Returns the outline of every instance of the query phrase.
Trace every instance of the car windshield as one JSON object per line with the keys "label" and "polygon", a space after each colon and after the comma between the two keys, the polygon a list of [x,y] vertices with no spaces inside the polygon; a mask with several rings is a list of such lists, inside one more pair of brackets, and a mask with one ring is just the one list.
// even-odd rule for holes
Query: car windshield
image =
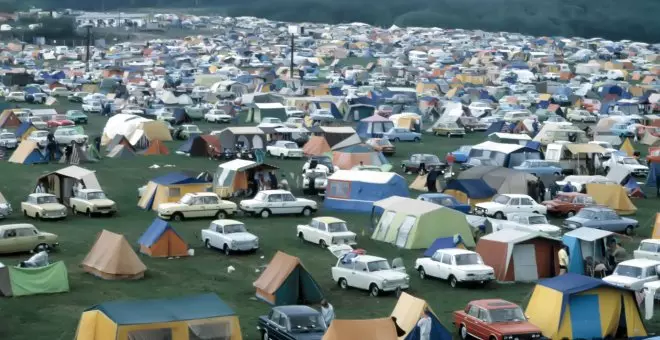
{"label": "car windshield", "polygon": [[390,265],[389,264],[386,260],[380,260],[376,261],[373,261],[368,263],[367,265],[369,272],[372,272],[384,270],[388,270],[390,269]]}
{"label": "car windshield", "polygon": [[233,225],[228,225],[224,226],[224,233],[227,234],[237,233],[246,232],[246,228],[245,227],[243,224],[231,224]]}
{"label": "car windshield", "polygon": [[106,198],[105,194],[101,191],[93,191],[95,192],[90,192],[87,194],[87,198],[91,200],[94,199],[104,199]]}
{"label": "car windshield", "polygon": [[597,213],[591,210],[585,209],[583,209],[581,210],[574,216],[586,219],[594,219],[597,215]]}
{"label": "car windshield", "polygon": [[479,254],[463,254],[459,255],[455,256],[456,265],[460,266],[464,265],[468,265],[483,264],[483,262]]}
{"label": "car windshield", "polygon": [[293,315],[289,316],[290,323],[292,332],[324,332],[326,328],[325,323],[322,318],[320,314],[314,315]]}
{"label": "car windshield", "polygon": [[642,268],[632,266],[628,265],[623,265],[619,264],[616,268],[614,272],[615,275],[624,276],[628,277],[641,279],[642,277]]}
{"label": "car windshield", "polygon": [[348,231],[348,229],[346,223],[342,222],[334,222],[328,224],[328,228],[329,232],[344,232]]}
{"label": "car windshield", "polygon": [[40,204],[54,203],[58,203],[57,198],[54,196],[43,196],[37,198],[37,203]]}
{"label": "car windshield", "polygon": [[529,224],[532,225],[543,224],[547,224],[548,222],[545,216],[530,216],[528,220]]}
{"label": "car windshield", "polygon": [[506,204],[508,203],[510,199],[508,196],[501,195],[497,195],[493,198],[493,202],[501,204]]}
{"label": "car windshield", "polygon": [[285,143],[284,146],[285,148],[290,149],[298,149],[297,144],[293,143]]}
{"label": "car windshield", "polygon": [[659,252],[660,244],[653,243],[649,242],[641,242],[641,243],[638,250],[642,251],[653,252]]}
{"label": "car windshield", "polygon": [[266,193],[260,192],[259,193],[258,192],[254,198],[254,200],[259,201],[266,201],[267,197]]}
{"label": "car windshield", "polygon": [[637,165],[639,165],[638,161],[636,159],[632,158],[624,158],[623,161],[624,164]]}
{"label": "car windshield", "polygon": [[34,133],[35,138],[36,137],[45,137],[49,134],[48,133],[47,131],[40,131],[36,133]]}
{"label": "car windshield", "polygon": [[521,308],[517,307],[513,308],[509,308],[493,309],[489,311],[492,323],[515,322],[525,321],[526,319],[523,312]]}
{"label": "car windshield", "polygon": [[193,198],[193,196],[191,195],[186,194],[181,198],[179,202],[180,204],[184,204],[188,205],[192,204]]}
{"label": "car windshield", "polygon": [[439,163],[440,161],[438,157],[434,155],[426,155],[425,157],[424,155],[423,162],[424,162],[428,164]]}

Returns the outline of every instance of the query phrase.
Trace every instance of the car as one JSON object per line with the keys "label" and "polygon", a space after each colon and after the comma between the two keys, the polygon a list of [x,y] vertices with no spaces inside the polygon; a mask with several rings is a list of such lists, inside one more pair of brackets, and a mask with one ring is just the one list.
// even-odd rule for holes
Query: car
{"label": "car", "polygon": [[582,208],[596,205],[595,201],[590,195],[574,192],[558,192],[556,197],[551,200],[543,201],[541,204],[545,205],[549,214],[571,217],[578,213]]}
{"label": "car", "polygon": [[312,120],[312,121],[329,122],[334,121],[335,119],[334,115],[328,110],[324,109],[317,109],[313,111],[312,111],[309,116]]}
{"label": "car", "polygon": [[458,163],[462,163],[466,162],[469,158],[469,156],[472,146],[468,145],[463,145],[451,153],[455,158],[455,162]]}
{"label": "car", "polygon": [[232,118],[233,117],[225,112],[227,111],[220,109],[213,109],[204,115],[204,120],[210,123],[230,123]]}
{"label": "car", "polygon": [[78,103],[82,103],[84,98],[90,94],[86,92],[75,92],[73,93],[72,93],[67,97],[68,101]]}
{"label": "car", "polygon": [[4,131],[0,132],[0,146],[5,148],[8,149],[15,149],[18,145],[18,140],[15,134],[15,133],[4,130]]}
{"label": "car", "polygon": [[415,264],[415,268],[418,272],[421,279],[425,279],[430,277],[447,280],[452,288],[456,288],[460,283],[476,283],[484,285],[495,279],[493,267],[485,265],[481,257],[478,253],[469,250],[454,248],[448,249],[439,249],[430,257],[425,257],[416,259]]}
{"label": "car", "polygon": [[329,174],[333,173],[339,170],[339,168],[338,167],[333,165],[332,158],[326,155],[320,155],[318,156],[313,156],[309,157],[305,164],[303,164],[302,171],[303,169],[303,173],[308,169],[310,165],[314,162],[320,165],[323,165],[323,167],[327,168]]}
{"label": "car", "polygon": [[638,248],[634,252],[634,259],[644,258],[654,260],[660,260],[660,239],[645,239],[640,242]]}
{"label": "car", "polygon": [[31,116],[27,118],[27,121],[31,123],[35,128],[41,130],[45,130],[49,129],[49,127],[47,123],[44,119],[43,117],[37,116]]}
{"label": "car", "polygon": [[565,125],[571,125],[571,123],[569,122],[564,118],[558,115],[551,115],[547,117],[544,122],[547,123],[554,123],[558,125],[562,124]]}
{"label": "car", "polygon": [[24,92],[11,92],[5,96],[5,100],[8,102],[25,102],[26,100],[26,93]]}
{"label": "car", "polygon": [[85,214],[90,217],[95,214],[113,216],[117,211],[117,207],[115,202],[107,198],[107,197],[103,191],[98,189],[79,189],[74,196],[69,199],[69,205],[74,214],[81,213]]}
{"label": "car", "polygon": [[75,125],[75,123],[67,118],[66,115],[54,115],[51,119],[47,121],[47,124],[48,128],[51,128],[63,126],[71,126]]}
{"label": "car", "polygon": [[592,207],[586,207],[580,210],[575,216],[565,219],[563,223],[563,227],[569,229],[576,229],[582,227],[588,227],[610,231],[619,233],[623,232],[628,235],[632,235],[635,229],[639,227],[638,221],[630,218],[619,216],[614,210],[607,207],[594,206]]}
{"label": "car", "polygon": [[421,164],[423,164],[427,170],[431,168],[440,168],[442,169],[446,167],[446,163],[440,160],[436,155],[428,154],[412,154],[408,160],[404,160],[401,165],[403,171],[407,173],[410,172],[417,172]]}
{"label": "car", "polygon": [[21,202],[21,210],[24,216],[39,219],[63,219],[67,217],[67,208],[59,202],[55,195],[46,193],[34,193],[29,195],[28,196],[25,202]]}
{"label": "car", "polygon": [[68,97],[72,92],[65,87],[56,87],[51,90],[49,94],[53,97]]}
{"label": "car", "polygon": [[614,270],[612,274],[603,278],[603,281],[616,286],[635,291],[641,291],[646,283],[660,280],[658,276],[658,266],[660,266],[660,261],[657,260],[636,258],[636,259],[627,260],[619,263]]}
{"label": "car", "polygon": [[222,219],[234,215],[237,211],[237,205],[230,201],[222,200],[217,194],[208,192],[198,192],[196,193],[186,193],[177,203],[161,203],[158,207],[158,216],[163,219],[170,220],[180,221],[187,218],[209,218]]}
{"label": "car", "polygon": [[459,137],[464,137],[465,133],[465,129],[454,122],[441,122],[432,128],[433,134],[437,136],[445,136],[450,137],[454,136]]}
{"label": "car", "polygon": [[511,213],[506,216],[506,221],[499,223],[493,225],[493,230],[496,231],[503,229],[512,229],[526,231],[543,234],[550,237],[559,238],[562,236],[562,229],[549,223],[548,219],[544,215],[532,213]]}
{"label": "car", "polygon": [[266,124],[279,125],[283,125],[283,123],[281,119],[276,117],[264,117],[263,119],[262,117],[260,124]]}
{"label": "car", "polygon": [[260,339],[269,340],[321,340],[327,329],[325,322],[320,312],[308,306],[300,305],[289,305],[273,307],[268,315],[263,315],[258,318],[257,329],[260,334]]}
{"label": "car", "polygon": [[635,177],[642,177],[646,178],[648,176],[649,170],[647,166],[640,164],[638,160],[633,157],[623,156],[616,153],[612,153],[610,158],[602,164],[607,173],[615,165],[624,167],[626,169]]}
{"label": "car", "polygon": [[531,113],[528,111],[509,111],[504,114],[503,119],[505,122],[512,123],[517,123],[531,117]]}
{"label": "car", "polygon": [[285,109],[287,117],[297,117],[301,118],[305,116],[305,111],[301,110],[298,108],[294,106],[286,106]]}
{"label": "car", "polygon": [[127,106],[121,110],[121,113],[124,114],[128,114],[142,116],[145,114],[144,108],[143,110],[140,106],[134,105],[129,105],[131,106]]}
{"label": "car", "polygon": [[493,111],[493,108],[490,104],[483,102],[476,101],[469,104],[468,108],[472,116],[476,117],[480,117],[485,115]]}
{"label": "car", "polygon": [[304,194],[310,194],[322,192],[325,192],[327,186],[327,182],[328,174],[325,169],[326,168],[324,165],[323,169],[310,169],[306,170],[303,174],[303,178],[302,189]]}
{"label": "car", "polygon": [[628,128],[628,124],[622,123],[618,123],[620,124],[615,124],[610,127],[610,133],[613,135],[621,137],[621,138],[634,137],[634,133],[629,130]]}
{"label": "car", "polygon": [[452,209],[460,211],[467,214],[470,212],[471,208],[470,204],[465,204],[461,203],[454,197],[450,195],[441,193],[428,193],[426,194],[422,194],[417,197],[418,201],[419,200],[425,201],[444,206]]}
{"label": "car", "polygon": [[285,121],[285,125],[286,127],[295,128],[301,128],[305,127],[305,122],[304,118],[300,117],[290,117]]}
{"label": "car", "polygon": [[470,157],[468,160],[460,165],[460,169],[462,170],[466,170],[476,166],[497,166],[497,163],[492,159],[484,157]]}
{"label": "car", "polygon": [[87,135],[81,134],[74,128],[69,128],[65,127],[56,129],[53,135],[55,139],[59,144],[63,144],[67,145],[76,143],[77,144],[85,144],[89,137]]}
{"label": "car", "polygon": [[371,146],[374,150],[382,153],[387,156],[395,155],[396,150],[396,146],[389,141],[388,139],[384,138],[371,138],[366,140],[365,144]]}
{"label": "car", "polygon": [[542,214],[546,214],[547,210],[546,206],[539,204],[533,200],[530,196],[522,194],[499,194],[494,196],[491,202],[487,202],[477,203],[474,209],[475,215],[489,217],[493,217],[497,219],[504,219],[506,215],[511,213],[522,212]]}
{"label": "car", "polygon": [[405,128],[393,127],[387,131],[383,133],[383,138],[395,142],[404,141],[421,142],[421,133],[415,132]]}
{"label": "car", "polygon": [[498,299],[471,300],[464,309],[453,312],[453,324],[458,328],[458,332],[460,339],[465,340],[470,338],[496,340],[523,339],[540,339],[542,336],[542,330],[528,321],[522,309],[517,305],[509,301]]}
{"label": "car", "polygon": [[465,132],[483,131],[487,131],[489,125],[482,122],[476,117],[466,116],[462,116],[458,118],[458,119],[459,126],[461,126],[467,131]]}
{"label": "car", "polygon": [[556,176],[560,176],[562,173],[562,169],[560,165],[554,162],[543,160],[532,159],[523,161],[519,166],[512,167],[516,170],[522,171],[538,177],[551,175]]}
{"label": "car", "polygon": [[88,122],[88,116],[80,110],[68,110],[65,115],[67,119],[74,122],[74,124],[87,124]]}
{"label": "car", "polygon": [[91,101],[87,102],[83,102],[82,106],[82,110],[83,112],[94,113],[100,113],[103,109],[103,107],[100,101]]}
{"label": "car", "polygon": [[303,150],[295,142],[283,140],[273,142],[266,147],[266,153],[271,156],[278,157],[282,159],[287,158],[303,158]]}
{"label": "car", "polygon": [[36,142],[39,147],[45,147],[48,143],[48,136],[50,132],[41,130],[37,130],[31,132],[27,139]]}
{"label": "car", "polygon": [[660,147],[650,147],[646,158],[647,162],[650,164],[654,162],[660,163]]}
{"label": "car", "polygon": [[179,137],[183,139],[188,139],[198,135],[202,135],[202,132],[197,125],[191,124],[184,124],[179,127]]}
{"label": "car", "polygon": [[566,116],[566,119],[571,122],[577,122],[586,123],[588,122],[593,123],[597,122],[598,118],[598,117],[590,113],[589,111],[585,110],[570,110]]}
{"label": "car", "polygon": [[263,218],[267,218],[272,215],[293,214],[301,214],[304,216],[309,216],[318,210],[317,202],[312,200],[301,198],[296,198],[291,192],[284,190],[262,190],[256,194],[254,198],[240,201],[239,206],[241,210],[249,215],[257,215]]}
{"label": "car", "polygon": [[332,217],[316,217],[311,220],[309,224],[298,225],[296,229],[296,235],[300,240],[316,244],[325,249],[328,245],[338,245],[347,244],[352,246],[357,244],[356,240],[357,235],[349,230],[345,221]]}
{"label": "car", "polygon": [[244,223],[235,220],[227,219],[219,219],[211,222],[208,228],[201,230],[201,238],[206,248],[210,249],[212,248],[222,250],[227,256],[234,252],[247,252],[259,250],[259,238],[247,231]]}
{"label": "car", "polygon": [[351,287],[363,290],[367,290],[371,296],[375,297],[380,295],[384,292],[398,292],[410,288],[410,277],[405,272],[405,268],[392,268],[385,258],[369,255],[363,255],[351,252],[340,256],[335,266],[332,267],[331,272],[333,281],[337,283],[341,289],[347,289]]}
{"label": "car", "polygon": [[54,249],[59,245],[58,240],[58,236],[55,234],[39,231],[34,225],[22,223],[20,224],[10,224],[0,226],[0,254],[7,254],[25,252],[37,252]]}

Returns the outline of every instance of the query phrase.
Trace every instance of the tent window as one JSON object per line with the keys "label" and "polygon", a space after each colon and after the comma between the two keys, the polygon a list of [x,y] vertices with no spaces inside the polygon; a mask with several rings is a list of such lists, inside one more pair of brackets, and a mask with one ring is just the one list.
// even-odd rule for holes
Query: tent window
{"label": "tent window", "polygon": [[391,211],[387,211],[383,216],[381,219],[380,224],[378,227],[379,232],[378,237],[378,239],[384,240],[386,235],[393,220],[395,215],[395,213]]}
{"label": "tent window", "polygon": [[232,336],[232,328],[231,322],[227,320],[228,321],[224,321],[209,323],[199,324],[193,325],[189,325],[189,340],[230,340]]}
{"label": "tent window", "polygon": [[159,328],[161,329],[140,330],[130,331],[128,334],[128,340],[172,340],[173,338],[171,329],[167,328]]}
{"label": "tent window", "polygon": [[383,125],[382,123],[376,123],[374,124],[373,125],[373,133],[382,133],[384,132]]}
{"label": "tent window", "polygon": [[329,183],[328,194],[329,197],[338,198],[342,198],[346,199],[350,198],[350,183],[343,181],[332,181]]}
{"label": "tent window", "polygon": [[407,216],[404,220],[399,229],[397,237],[396,244],[399,247],[405,247],[406,244],[411,230],[415,223],[417,218],[414,216]]}
{"label": "tent window", "polygon": [[169,188],[169,194],[167,194],[171,197],[175,197],[181,196],[181,192],[180,188]]}

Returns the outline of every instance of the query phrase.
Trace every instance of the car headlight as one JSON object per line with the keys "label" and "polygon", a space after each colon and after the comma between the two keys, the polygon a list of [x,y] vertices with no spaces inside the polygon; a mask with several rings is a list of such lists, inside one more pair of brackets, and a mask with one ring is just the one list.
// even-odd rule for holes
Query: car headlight
{"label": "car headlight", "polygon": [[385,279],[382,281],[383,285],[386,285],[390,282],[386,279]]}
{"label": "car headlight", "polygon": [[408,275],[406,276],[405,276],[404,280],[407,282],[409,282],[410,278]]}

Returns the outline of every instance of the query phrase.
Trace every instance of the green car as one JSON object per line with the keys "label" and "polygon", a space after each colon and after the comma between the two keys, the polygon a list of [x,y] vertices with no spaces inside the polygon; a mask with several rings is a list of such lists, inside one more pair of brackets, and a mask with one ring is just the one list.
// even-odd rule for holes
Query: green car
{"label": "green car", "polygon": [[66,118],[72,121],[76,124],[87,124],[88,120],[88,116],[86,114],[79,110],[68,110],[66,113]]}

